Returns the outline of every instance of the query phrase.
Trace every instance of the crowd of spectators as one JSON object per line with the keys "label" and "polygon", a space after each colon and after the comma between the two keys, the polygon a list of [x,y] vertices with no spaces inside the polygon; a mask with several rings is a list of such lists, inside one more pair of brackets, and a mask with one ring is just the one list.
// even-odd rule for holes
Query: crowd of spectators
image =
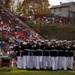
{"label": "crowd of spectators", "polygon": [[[4,10],[5,9],[0,8],[0,46],[6,51],[7,55],[11,54],[9,53],[11,45],[15,45],[13,44],[28,40],[35,40],[42,39],[42,38],[39,34],[32,30],[29,26],[25,25],[26,26],[22,25],[22,24],[18,18],[14,17],[12,17],[9,13]],[[60,23],[61,25],[65,23],[69,23],[71,22],[67,19],[63,19],[65,20],[62,19],[62,20],[58,18],[56,17],[50,16],[52,17],[48,16],[42,16],[36,17],[38,16],[34,17],[28,16],[30,17],[25,17],[21,18],[22,20],[26,22],[27,20],[28,22],[31,21],[33,25],[34,24],[38,24],[36,23],[41,24],[51,24]],[[2,56],[2,53],[1,54]]]}
{"label": "crowd of spectators", "polygon": [[43,15],[41,16],[37,16],[31,17],[33,16],[25,17],[21,17],[22,20],[28,23],[35,24],[33,25],[37,24],[41,25],[52,24],[61,24],[59,25],[71,24],[71,22],[70,18],[62,17],[57,16],[53,15]]}
{"label": "crowd of spectators", "polygon": [[2,47],[6,52],[8,56],[9,52],[10,48],[9,49],[10,46],[15,44],[16,43],[20,42],[24,40],[34,40],[32,39],[37,40],[42,38],[39,34],[34,31],[29,27],[25,25],[24,27],[21,22],[15,17],[13,17],[1,8],[0,9],[0,47]]}

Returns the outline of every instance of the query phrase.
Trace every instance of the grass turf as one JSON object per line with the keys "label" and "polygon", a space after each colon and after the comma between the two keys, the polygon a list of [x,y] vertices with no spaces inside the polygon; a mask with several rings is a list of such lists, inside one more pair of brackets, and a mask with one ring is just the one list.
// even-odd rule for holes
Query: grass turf
{"label": "grass turf", "polygon": [[65,71],[61,70],[57,71],[47,70],[42,70],[44,71],[40,70],[41,71],[33,70],[19,70],[15,68],[10,68],[4,67],[6,68],[0,68],[0,75],[75,75],[75,67],[73,71]]}

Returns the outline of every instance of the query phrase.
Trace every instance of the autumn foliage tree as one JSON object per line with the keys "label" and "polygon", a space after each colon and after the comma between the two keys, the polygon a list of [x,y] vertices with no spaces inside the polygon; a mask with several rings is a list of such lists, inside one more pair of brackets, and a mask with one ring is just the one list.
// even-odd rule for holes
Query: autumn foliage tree
{"label": "autumn foliage tree", "polygon": [[33,11],[34,11],[36,15],[44,15],[42,14],[46,15],[44,14],[50,14],[50,9],[49,8],[50,4],[49,4],[48,0],[24,0],[23,5],[24,6],[25,6],[29,9],[33,9]]}
{"label": "autumn foliage tree", "polygon": [[10,4],[11,0],[0,0],[0,1],[8,7],[10,6]]}
{"label": "autumn foliage tree", "polygon": [[[32,15],[46,15],[46,14],[50,14],[50,10],[49,7],[50,5],[48,0],[25,0],[23,1],[22,6],[19,7],[21,7],[27,9],[30,15],[32,14]],[[5,2],[5,5],[9,6],[10,3],[11,3],[12,0],[0,0]],[[15,2],[16,0],[14,1]],[[18,7],[18,8],[20,8]],[[31,13],[31,14],[30,13]]]}

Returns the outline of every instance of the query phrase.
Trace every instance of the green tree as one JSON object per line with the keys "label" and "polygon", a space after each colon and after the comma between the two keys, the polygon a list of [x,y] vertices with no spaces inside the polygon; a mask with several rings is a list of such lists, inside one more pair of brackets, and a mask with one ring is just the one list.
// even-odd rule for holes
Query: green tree
{"label": "green tree", "polygon": [[22,16],[27,15],[27,11],[25,7],[21,5],[23,4],[19,3],[15,12],[16,12],[17,15]]}

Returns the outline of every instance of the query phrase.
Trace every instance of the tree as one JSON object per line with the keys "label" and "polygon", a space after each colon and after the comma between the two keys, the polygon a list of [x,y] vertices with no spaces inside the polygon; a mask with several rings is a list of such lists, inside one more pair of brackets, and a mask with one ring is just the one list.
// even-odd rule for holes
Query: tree
{"label": "tree", "polygon": [[[49,7],[50,5],[48,0],[24,0],[22,4],[22,5],[17,7],[17,11],[20,7],[21,10],[21,6],[24,11],[23,12],[25,11],[24,8],[28,10],[30,15],[35,15],[33,14],[37,15],[41,15],[50,14],[50,8]],[[5,4],[5,5],[10,6],[9,4],[12,2],[13,2],[13,5],[11,6],[13,6],[16,0],[15,1],[13,0],[0,0],[6,3]],[[19,6],[19,3],[18,4]],[[14,12],[14,9],[13,10]]]}
{"label": "tree", "polygon": [[28,7],[29,3],[29,0],[24,0],[22,6],[25,6],[28,10],[29,5]]}
{"label": "tree", "polygon": [[0,1],[8,7],[11,5],[9,5],[11,1],[11,0],[2,0]]}
{"label": "tree", "polygon": [[25,7],[21,5],[23,4],[19,3],[15,12],[16,12],[17,15],[22,16],[26,15],[27,13],[27,11]]}
{"label": "tree", "polygon": [[50,9],[49,8],[50,4],[49,4],[48,0],[24,0],[23,5],[24,6],[28,8],[29,10],[32,9],[34,10],[32,11],[34,11],[36,15],[49,14],[50,14]]}

